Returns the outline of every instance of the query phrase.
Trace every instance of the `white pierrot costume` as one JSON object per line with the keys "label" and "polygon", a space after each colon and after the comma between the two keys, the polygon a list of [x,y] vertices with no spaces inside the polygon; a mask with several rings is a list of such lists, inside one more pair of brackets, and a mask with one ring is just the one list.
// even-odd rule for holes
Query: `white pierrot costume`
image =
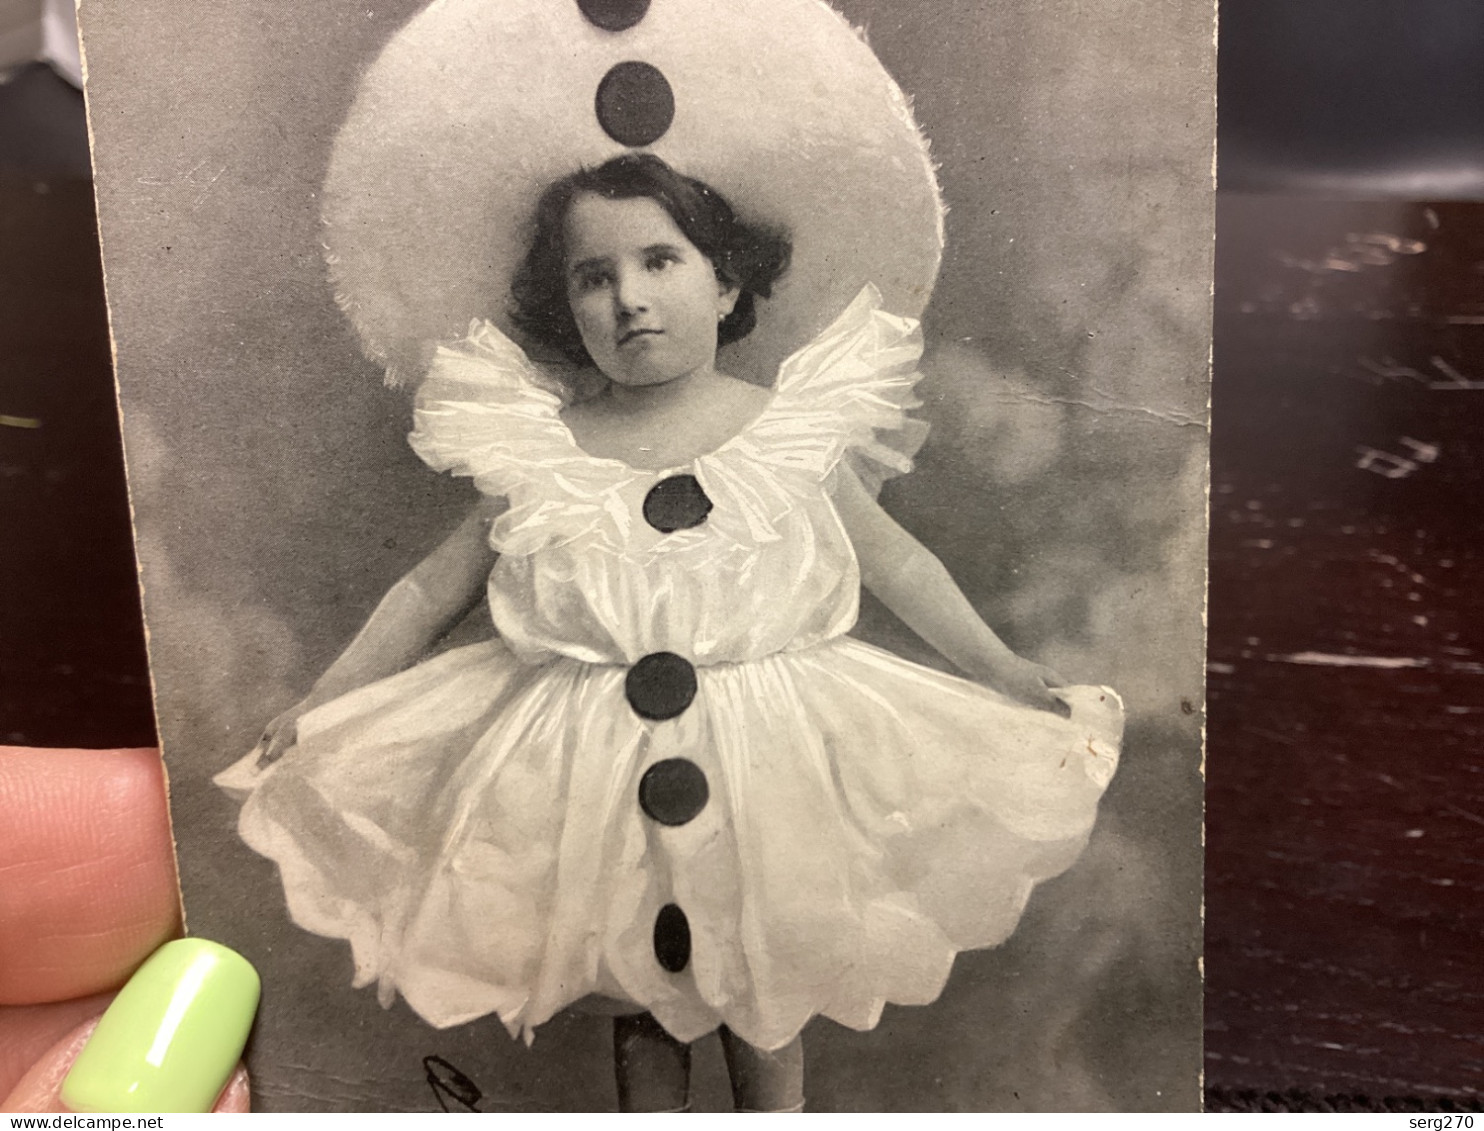
{"label": "white pierrot costume", "polygon": [[[932,173],[904,100],[853,31],[816,0],[479,3],[441,0],[407,26],[368,74],[331,168],[330,243],[342,297],[372,355],[408,365],[460,310],[468,333],[437,349],[418,388],[412,446],[432,468],[471,478],[481,493],[508,503],[490,530],[499,558],[488,585],[495,640],[446,652],[305,714],[294,747],[267,769],[250,756],[217,778],[243,799],[242,837],[280,866],[291,916],[306,929],[351,941],[358,986],[376,982],[439,1027],[493,1013],[522,1035],[593,993],[649,1011],[679,1040],[725,1025],[758,1048],[782,1047],[816,1014],[868,1029],[887,1003],[924,1004],[938,997],[958,951],[998,944],[1013,931],[1034,884],[1067,868],[1084,846],[1118,757],[1123,707],[1109,688],[1066,688],[1067,719],[851,639],[861,586],[857,560],[831,495],[845,466],[871,488],[908,469],[923,428],[909,419],[922,342],[916,318],[937,263],[941,215]],[[801,271],[767,308],[806,298],[792,313],[765,320],[734,358],[742,367],[776,366],[772,397],[759,417],[715,451],[659,472],[585,454],[562,419],[562,393],[478,303],[513,270],[514,237],[494,237],[478,270],[441,280],[426,249],[407,257],[407,231],[377,247],[364,225],[430,176],[421,169],[354,199],[352,171],[397,167],[426,112],[402,113],[394,96],[418,66],[457,78],[470,40],[531,78],[553,39],[582,63],[556,80],[572,101],[585,73],[641,57],[667,78],[676,130],[690,94],[736,125],[729,101],[746,96],[780,120],[771,97],[796,98],[812,139],[830,99],[795,88],[801,58],[840,62],[840,100],[863,120],[861,139],[817,133],[814,173],[851,170],[867,150],[896,170],[909,249],[870,251],[889,237],[849,238],[832,277],[826,247],[799,236],[814,204],[758,203],[746,181],[765,144],[734,154],[703,131],[681,132],[663,158],[735,196],[740,210],[794,230]],[[534,158],[496,149],[518,172],[463,193],[501,204],[512,184],[538,189],[587,158],[604,159],[603,130],[649,129],[645,116],[571,127],[566,168],[553,167],[545,143],[569,121],[559,97],[540,86],[525,98],[553,120]],[[504,134],[511,122],[490,124],[423,93],[456,132]],[[811,146],[778,157],[792,186],[806,184]],[[687,61],[731,45],[716,73]],[[874,189],[843,186],[839,199],[867,202]]]}

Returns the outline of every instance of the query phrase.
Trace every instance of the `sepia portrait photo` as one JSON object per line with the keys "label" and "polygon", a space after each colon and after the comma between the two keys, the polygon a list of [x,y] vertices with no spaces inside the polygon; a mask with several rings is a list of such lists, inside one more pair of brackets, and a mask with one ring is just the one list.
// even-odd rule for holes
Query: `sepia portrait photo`
{"label": "sepia portrait photo", "polygon": [[188,930],[240,950],[261,972],[264,998],[248,1056],[256,1111],[1196,1110],[1200,1103],[1203,619],[1214,108],[1214,13],[1208,0],[1017,3],[998,0],[229,0],[84,0],[80,9],[104,258],[144,601]]}

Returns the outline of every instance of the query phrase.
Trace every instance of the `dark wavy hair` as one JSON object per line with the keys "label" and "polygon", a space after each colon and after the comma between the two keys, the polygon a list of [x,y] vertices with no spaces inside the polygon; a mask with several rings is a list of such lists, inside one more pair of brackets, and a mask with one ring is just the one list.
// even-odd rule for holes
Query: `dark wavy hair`
{"label": "dark wavy hair", "polygon": [[774,283],[787,271],[793,245],[785,232],[744,223],[720,193],[698,180],[681,175],[652,154],[628,154],[570,175],[548,186],[537,205],[532,243],[513,280],[511,318],[516,327],[535,343],[555,349],[576,363],[592,365],[570,308],[566,276],[565,223],[574,198],[586,192],[610,200],[647,197],[660,205],[690,242],[709,259],[721,283],[740,292],[734,309],[718,326],[719,346],[744,338],[756,325],[755,299],[770,297]]}

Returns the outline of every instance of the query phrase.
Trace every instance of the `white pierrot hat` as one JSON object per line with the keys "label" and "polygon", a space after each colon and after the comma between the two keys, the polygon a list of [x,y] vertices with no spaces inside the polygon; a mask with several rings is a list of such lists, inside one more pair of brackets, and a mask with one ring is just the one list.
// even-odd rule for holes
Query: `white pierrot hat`
{"label": "white pierrot hat", "polygon": [[324,195],[325,247],[337,295],[369,356],[386,366],[391,383],[412,377],[432,342],[461,336],[474,318],[487,318],[507,333],[510,282],[529,246],[536,203],[544,187],[584,166],[594,166],[625,152],[648,151],[721,192],[745,220],[786,229],[795,244],[791,269],[758,311],[758,327],[721,357],[728,372],[767,384],[784,358],[816,337],[867,283],[879,288],[887,311],[915,318],[930,297],[942,248],[943,209],[928,149],[904,96],[859,33],[822,0],[435,0],[395,34],[366,73],[331,154]]}

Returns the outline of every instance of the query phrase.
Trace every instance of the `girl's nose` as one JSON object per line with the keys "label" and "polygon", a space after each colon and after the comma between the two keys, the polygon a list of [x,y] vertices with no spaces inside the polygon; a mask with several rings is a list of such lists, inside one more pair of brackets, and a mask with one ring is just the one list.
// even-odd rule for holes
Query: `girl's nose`
{"label": "girl's nose", "polygon": [[648,310],[649,296],[641,273],[629,270],[620,269],[617,275],[613,292],[616,307],[621,314],[630,316]]}

